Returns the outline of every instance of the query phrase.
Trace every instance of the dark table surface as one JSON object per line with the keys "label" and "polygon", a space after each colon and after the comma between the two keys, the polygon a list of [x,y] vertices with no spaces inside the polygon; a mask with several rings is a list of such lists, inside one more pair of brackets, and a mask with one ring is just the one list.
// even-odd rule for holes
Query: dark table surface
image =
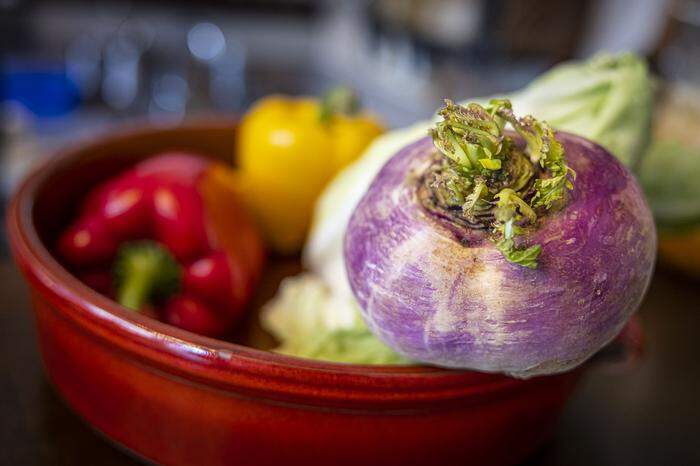
{"label": "dark table surface", "polygon": [[[647,353],[639,365],[621,372],[599,367],[590,369],[568,405],[553,439],[528,462],[528,466],[663,465],[700,465],[700,364],[700,284],[665,271],[658,271],[640,313],[647,339]],[[84,424],[57,396],[42,373],[26,288],[17,269],[4,257],[0,262],[0,438],[0,465],[128,465],[140,463],[114,447]]]}

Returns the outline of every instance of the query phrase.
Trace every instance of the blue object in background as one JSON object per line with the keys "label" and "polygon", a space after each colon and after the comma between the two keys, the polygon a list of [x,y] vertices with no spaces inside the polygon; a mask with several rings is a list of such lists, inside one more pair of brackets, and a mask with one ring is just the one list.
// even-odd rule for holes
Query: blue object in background
{"label": "blue object in background", "polygon": [[0,78],[0,102],[14,101],[22,104],[37,117],[55,117],[67,114],[80,104],[80,96],[78,87],[66,74],[63,68],[44,63],[28,64],[5,63]]}

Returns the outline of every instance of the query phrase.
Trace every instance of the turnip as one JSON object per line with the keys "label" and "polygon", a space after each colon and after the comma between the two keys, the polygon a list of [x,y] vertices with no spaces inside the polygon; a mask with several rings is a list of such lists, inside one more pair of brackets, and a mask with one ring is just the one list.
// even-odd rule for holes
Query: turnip
{"label": "turnip", "polygon": [[[516,118],[508,101],[500,100],[483,107],[474,103],[464,107],[448,103],[431,135],[402,149],[382,168],[352,214],[344,240],[344,258],[350,284],[369,329],[394,350],[409,359],[447,367],[506,373],[519,377],[555,373],[575,368],[615,337],[638,306],[650,281],[655,257],[656,234],[652,216],[638,184],[630,172],[605,149],[579,136],[553,132],[549,126],[530,117]],[[516,133],[504,130],[506,124],[512,125]]]}

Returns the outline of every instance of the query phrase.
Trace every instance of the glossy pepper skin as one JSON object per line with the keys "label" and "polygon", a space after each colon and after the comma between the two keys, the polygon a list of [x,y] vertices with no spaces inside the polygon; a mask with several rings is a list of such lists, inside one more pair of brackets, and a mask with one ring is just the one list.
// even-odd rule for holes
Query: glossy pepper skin
{"label": "glossy pepper skin", "polygon": [[380,122],[366,113],[359,113],[357,103],[340,88],[336,94],[330,94],[322,101],[311,97],[294,98],[280,95],[267,97],[257,102],[242,119],[237,139],[237,162],[242,193],[250,211],[255,215],[268,242],[279,253],[292,253],[299,250],[307,232],[314,204],[320,192],[333,175],[355,159],[372,140],[384,131]]}
{"label": "glossy pepper skin", "polygon": [[77,217],[59,238],[57,249],[60,257],[88,283],[99,291],[114,294],[114,288],[107,285],[104,271],[111,268],[120,247],[135,240],[148,239],[163,246],[179,264],[181,280],[178,292],[164,303],[159,312],[163,320],[179,327],[205,335],[220,335],[230,329],[242,312],[260,276],[264,258],[262,241],[253,223],[240,205],[230,184],[229,168],[200,156],[182,153],[166,153],[149,158],[93,189],[86,197]]}

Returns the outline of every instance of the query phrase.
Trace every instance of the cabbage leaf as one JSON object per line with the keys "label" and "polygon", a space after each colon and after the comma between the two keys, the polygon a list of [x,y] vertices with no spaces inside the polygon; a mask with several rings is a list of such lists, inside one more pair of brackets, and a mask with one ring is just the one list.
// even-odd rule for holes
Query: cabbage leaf
{"label": "cabbage leaf", "polygon": [[637,167],[640,159],[649,144],[653,106],[653,83],[644,60],[632,54],[627,53],[615,56],[599,55],[587,61],[564,63],[541,75],[522,90],[510,96],[513,107],[524,114],[529,114],[546,121],[555,128],[583,136],[602,145],[627,166],[633,169]]}
{"label": "cabbage leaf", "polygon": [[407,364],[409,361],[397,354],[372,334],[360,317],[360,311],[354,299],[334,296],[321,280],[307,273],[284,279],[276,296],[263,308],[261,316],[263,326],[282,343],[275,351],[285,354],[333,362],[364,364]]}

